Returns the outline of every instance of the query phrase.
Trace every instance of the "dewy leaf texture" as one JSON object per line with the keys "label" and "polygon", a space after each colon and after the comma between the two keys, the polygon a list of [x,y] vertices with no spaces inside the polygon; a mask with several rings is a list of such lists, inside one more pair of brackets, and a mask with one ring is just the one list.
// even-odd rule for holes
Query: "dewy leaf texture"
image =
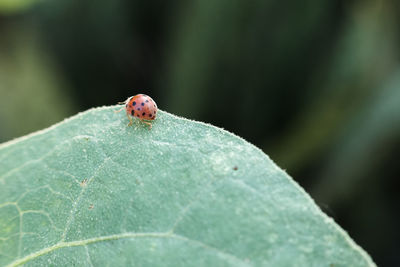
{"label": "dewy leaf texture", "polygon": [[151,130],[145,125],[136,122],[131,128],[124,114],[113,112],[117,106],[88,110],[42,131],[0,145],[0,266],[48,266],[234,266],[375,266],[369,256],[331,219],[321,212],[310,197],[282,170],[278,167],[260,150],[242,139],[214,126],[185,119],[160,111]]}

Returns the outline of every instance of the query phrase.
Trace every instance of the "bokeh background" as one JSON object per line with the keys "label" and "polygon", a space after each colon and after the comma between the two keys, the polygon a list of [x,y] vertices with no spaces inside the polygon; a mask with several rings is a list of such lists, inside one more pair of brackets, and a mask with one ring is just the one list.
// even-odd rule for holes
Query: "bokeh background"
{"label": "bokeh background", "polygon": [[82,0],[0,0],[0,143],[40,129],[92,107],[113,104],[139,92],[153,96],[161,109],[181,116],[214,124],[241,136],[259,147],[308,191],[324,211],[335,219],[373,258],[381,266],[400,266],[399,162],[400,140],[400,0],[316,0],[294,1],[262,0],[243,1],[233,0],[148,0],[120,0],[104,1]]}

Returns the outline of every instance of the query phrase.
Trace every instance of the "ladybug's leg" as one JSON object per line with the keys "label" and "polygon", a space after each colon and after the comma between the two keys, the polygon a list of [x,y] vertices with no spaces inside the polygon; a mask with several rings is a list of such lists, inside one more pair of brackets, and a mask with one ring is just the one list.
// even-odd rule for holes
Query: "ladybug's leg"
{"label": "ladybug's leg", "polygon": [[133,123],[132,117],[127,114],[127,116],[129,120],[128,126],[131,126]]}
{"label": "ladybug's leg", "polygon": [[118,113],[124,109],[126,108],[124,107],[118,110],[114,110],[115,113]]}
{"label": "ladybug's leg", "polygon": [[140,119],[141,121],[142,122],[148,125],[149,127],[149,131],[152,127],[152,124],[149,122],[147,122],[142,119]]}

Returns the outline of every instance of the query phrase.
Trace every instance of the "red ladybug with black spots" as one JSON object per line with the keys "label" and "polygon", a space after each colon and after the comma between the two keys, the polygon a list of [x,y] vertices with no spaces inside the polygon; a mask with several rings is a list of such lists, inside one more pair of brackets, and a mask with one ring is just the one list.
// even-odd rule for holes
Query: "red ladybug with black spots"
{"label": "red ladybug with black spots", "polygon": [[[129,122],[128,126],[131,126],[133,122],[132,117],[136,117],[149,126],[151,130],[152,125],[149,121],[155,120],[157,113],[157,106],[152,98],[144,94],[137,94],[137,95],[130,97],[124,102],[119,102],[119,104],[125,104],[126,113],[128,118],[130,122]],[[122,110],[123,108],[117,111],[118,112]]]}

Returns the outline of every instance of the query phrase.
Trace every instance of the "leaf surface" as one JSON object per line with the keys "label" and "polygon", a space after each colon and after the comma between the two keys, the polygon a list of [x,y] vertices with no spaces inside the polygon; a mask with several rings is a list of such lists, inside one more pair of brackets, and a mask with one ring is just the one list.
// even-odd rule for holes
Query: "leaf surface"
{"label": "leaf surface", "polygon": [[162,111],[150,131],[146,125],[136,123],[129,128],[124,113],[114,114],[115,106],[91,109],[42,131],[0,145],[0,266],[40,266],[44,265],[75,266],[276,266],[375,266],[369,256],[331,219],[321,212],[310,197],[282,170],[273,163],[262,151],[240,138],[213,126],[180,118]]}

